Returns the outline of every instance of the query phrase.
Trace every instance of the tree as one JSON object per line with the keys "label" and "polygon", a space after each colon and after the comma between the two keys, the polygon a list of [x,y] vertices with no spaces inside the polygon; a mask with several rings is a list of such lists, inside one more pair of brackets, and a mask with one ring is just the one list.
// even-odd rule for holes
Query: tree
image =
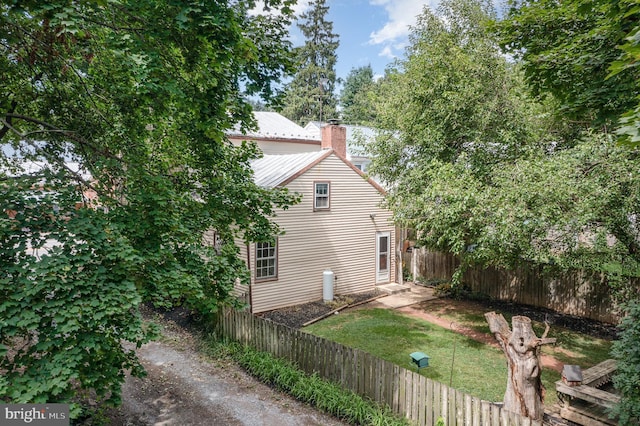
{"label": "tree", "polygon": [[379,107],[380,127],[388,130],[373,145],[373,172],[385,180],[390,188],[387,201],[398,220],[417,231],[419,243],[433,249],[455,253],[463,259],[462,267],[471,263],[511,268],[527,263],[542,265],[549,272],[580,270],[605,277],[606,282],[628,296],[630,278],[640,274],[636,228],[630,221],[640,209],[638,180],[628,171],[638,162],[636,154],[617,146],[608,134],[588,133],[576,137],[573,128],[564,126],[555,119],[556,102],[552,97],[540,104],[527,97],[517,69],[495,50],[495,40],[486,28],[488,15],[475,1],[443,2],[440,11],[442,19],[425,10],[412,36],[407,58],[399,64],[402,68],[386,75]]}
{"label": "tree", "polygon": [[303,126],[310,121],[322,121],[336,116],[336,109],[337,101],[334,93],[336,82],[335,64],[337,59],[336,52],[339,45],[339,39],[337,34],[333,33],[333,23],[325,20],[329,8],[324,0],[314,0],[309,3],[310,9],[301,15],[297,25],[306,39],[305,44],[294,49],[297,70],[292,80],[286,86],[286,93],[282,114]]}
{"label": "tree", "polygon": [[508,63],[500,53],[496,42],[484,24],[494,14],[489,4],[466,0],[442,2],[436,14],[426,7],[410,36],[410,45],[407,49],[406,59],[397,63],[397,69],[389,72],[382,83],[382,93],[377,96],[381,101],[378,127],[401,132],[399,143],[390,139],[382,140],[375,150],[377,172],[384,178],[390,178],[390,182],[421,169],[420,174],[435,161],[455,162],[463,156],[475,175],[484,175],[495,164],[505,158],[512,158],[531,137],[527,124],[530,116],[524,109],[525,104],[519,91],[522,87],[517,70]]}
{"label": "tree", "polygon": [[406,57],[390,70],[381,82],[377,105],[378,115],[376,126],[384,131],[369,148],[373,161],[372,173],[387,183],[389,190],[387,200],[397,220],[419,231],[422,245],[461,254],[474,242],[476,231],[468,219],[483,186],[490,182],[490,174],[497,166],[518,156],[541,133],[552,133],[553,127],[544,132],[536,117],[544,108],[529,102],[521,93],[523,86],[518,71],[500,54],[497,44],[485,24],[493,14],[490,4],[465,0],[442,2],[437,13],[425,8],[411,35]]}
{"label": "tree", "polygon": [[[0,67],[2,95],[0,99],[0,212],[0,342],[0,400],[6,402],[75,402],[92,390],[99,401],[118,403],[125,369],[139,376],[143,371],[133,352],[121,346],[126,340],[138,347],[156,334],[142,323],[137,307],[146,300],[162,306],[181,304],[208,314],[224,303],[234,303],[230,293],[236,279],[248,277],[233,240],[271,239],[279,231],[269,218],[276,207],[285,207],[295,200],[285,192],[261,189],[254,184],[248,162],[259,154],[251,144],[235,148],[225,139],[225,132],[238,124],[244,129],[252,127],[251,109],[245,98],[257,94],[268,100],[276,97],[275,83],[290,70],[289,44],[284,43],[291,1],[269,0],[265,6],[282,10],[282,15],[249,15],[254,2],[139,1],[106,1],[60,0],[3,3],[0,10]],[[203,242],[203,233],[214,228],[223,243],[215,248]],[[80,406],[73,405],[72,416],[80,415]]]}
{"label": "tree", "polygon": [[[611,125],[617,126],[618,139],[633,148],[640,144],[640,106],[638,94],[640,78],[638,39],[639,30],[637,2],[631,0],[607,1],[574,0],[569,2],[535,1],[513,2],[505,20],[498,25],[504,47],[521,59],[534,93],[543,94],[550,93],[559,100],[561,117],[573,120],[580,120],[590,127],[600,128],[606,133]],[[622,305],[627,316],[621,324],[620,337],[612,352],[619,362],[614,382],[621,395],[621,403],[616,409],[621,424],[635,424],[639,421],[640,401],[636,385],[640,363],[632,348],[640,347],[640,337],[635,329],[629,325],[637,315],[638,294],[632,283],[640,274],[638,250],[638,223],[636,219],[640,206],[637,180],[633,175],[638,166],[637,152],[612,146],[607,135],[590,135],[573,150],[580,156],[582,175],[573,175],[568,184],[579,192],[570,191],[559,199],[564,207],[571,200],[581,200],[581,209],[562,213],[568,219],[554,227],[556,233],[575,238],[571,243],[566,237],[562,252],[571,256],[559,256],[565,265],[570,264],[602,274],[613,288],[618,299],[628,302]],[[596,235],[591,244],[576,244],[576,237],[585,234],[585,230]],[[571,169],[563,166],[562,170],[571,173]],[[573,192],[574,198],[565,197]],[[602,142],[594,144],[594,138]]]}
{"label": "tree", "polygon": [[[637,67],[640,60],[640,25],[636,25],[625,38],[625,43],[619,46],[622,51],[621,57],[611,65],[610,69],[611,73],[609,77],[623,73],[630,74]],[[621,125],[617,132],[621,141],[633,147],[638,147],[640,144],[640,94],[636,98],[636,103],[635,108],[629,110],[624,113],[620,120]],[[635,19],[637,23],[640,10],[636,6],[635,2],[631,0],[620,1],[625,17]],[[635,72],[636,93],[640,90],[640,79],[639,73]]]}
{"label": "tree", "polygon": [[640,381],[640,347],[638,343],[640,339],[640,303],[637,299],[629,302],[626,307],[626,315],[620,324],[620,339],[614,342],[612,352],[617,360],[617,369],[614,379],[614,385],[622,394],[621,403],[613,410],[619,417],[620,425],[631,425],[640,423],[640,389],[638,385]]}
{"label": "tree", "polygon": [[530,318],[523,316],[513,316],[512,321],[512,331],[502,315],[491,312],[484,315],[489,324],[490,330],[495,336],[507,359],[508,369],[508,375],[507,386],[504,399],[504,409],[541,422],[544,414],[544,387],[541,380],[541,374],[540,353],[542,345],[555,343],[556,338],[546,338],[549,328],[548,324],[542,336],[538,338],[533,330]]}
{"label": "tree", "polygon": [[375,111],[371,92],[375,83],[373,79],[373,71],[370,65],[352,69],[346,79],[340,97],[340,103],[342,107],[341,115],[344,122],[354,124],[367,125],[373,122],[375,118]]}
{"label": "tree", "polygon": [[501,43],[507,52],[521,61],[531,88],[535,95],[551,93],[560,100],[563,116],[581,122],[588,126],[610,126],[616,123],[620,115],[636,104],[635,93],[640,72],[637,67],[607,78],[610,66],[620,55],[618,47],[637,24],[636,15],[628,13],[636,2],[593,0],[575,0],[560,2],[549,0],[539,1],[515,0],[510,3],[506,17],[497,26],[501,39]]}

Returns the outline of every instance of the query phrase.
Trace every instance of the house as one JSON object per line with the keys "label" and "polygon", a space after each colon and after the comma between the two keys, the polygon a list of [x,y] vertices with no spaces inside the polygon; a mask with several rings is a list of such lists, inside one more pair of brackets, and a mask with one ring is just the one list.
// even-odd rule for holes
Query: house
{"label": "house", "polygon": [[[274,243],[260,242],[241,247],[241,257],[246,260],[251,273],[251,286],[239,285],[235,293],[245,297],[253,313],[257,313],[323,299],[323,278],[325,271],[332,271],[334,279],[334,294],[348,294],[374,290],[378,285],[396,282],[395,229],[390,211],[381,207],[385,191],[378,184],[366,176],[346,158],[346,132],[344,127],[334,124],[322,127],[322,137],[317,146],[304,141],[304,133],[286,135],[276,130],[263,133],[264,141],[256,134],[247,136],[267,147],[265,156],[252,162],[255,182],[264,187],[284,187],[303,196],[300,203],[278,213],[274,220],[284,232]],[[316,150],[297,152],[314,145]]]}
{"label": "house", "polygon": [[[343,125],[346,129],[347,151],[347,159],[359,169],[366,172],[372,160],[366,154],[364,149],[367,143],[375,138],[376,134],[376,130],[370,127],[355,125]],[[317,121],[310,121],[303,129],[307,132],[316,137],[320,137],[321,127],[325,124]]]}
{"label": "house", "polygon": [[243,133],[240,128],[236,128],[227,134],[228,139],[236,146],[240,145],[243,141],[251,141],[255,142],[264,154],[291,154],[309,152],[316,152],[321,150],[321,138],[319,132],[310,132],[283,116],[275,112],[258,111],[253,114],[258,124],[258,129],[254,131]]}
{"label": "house", "polygon": [[[321,127],[327,123],[309,122],[304,128],[283,116],[275,112],[258,111],[253,114],[259,127],[256,131],[244,133],[238,127],[227,135],[230,141],[235,145],[239,145],[245,140],[255,142],[265,154],[288,154],[317,151],[321,149]],[[375,133],[374,129],[362,126],[344,125],[346,129],[346,143],[347,148],[345,157],[357,168],[365,172],[371,161],[363,152],[362,144],[374,137]]]}

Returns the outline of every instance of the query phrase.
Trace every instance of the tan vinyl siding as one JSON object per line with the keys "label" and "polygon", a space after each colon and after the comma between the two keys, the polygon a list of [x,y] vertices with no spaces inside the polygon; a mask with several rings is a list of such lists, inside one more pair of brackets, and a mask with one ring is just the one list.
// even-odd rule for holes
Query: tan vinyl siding
{"label": "tan vinyl siding", "polygon": [[[255,282],[255,265],[251,264],[252,274],[252,311],[256,313],[321,299],[323,286],[323,272],[330,268],[337,278],[336,295],[374,290],[376,282],[376,232],[390,232],[391,242],[395,241],[395,231],[391,221],[391,212],[379,207],[383,197],[379,191],[336,156],[331,155],[288,184],[288,188],[303,195],[301,203],[279,213],[275,220],[285,231],[285,235],[279,236],[278,259],[278,281]],[[314,182],[327,181],[331,183],[331,208],[327,211],[313,211]],[[395,282],[395,256],[391,255],[390,282]],[[390,252],[394,254],[394,246],[392,242]],[[375,219],[371,219],[370,214],[375,214]]]}

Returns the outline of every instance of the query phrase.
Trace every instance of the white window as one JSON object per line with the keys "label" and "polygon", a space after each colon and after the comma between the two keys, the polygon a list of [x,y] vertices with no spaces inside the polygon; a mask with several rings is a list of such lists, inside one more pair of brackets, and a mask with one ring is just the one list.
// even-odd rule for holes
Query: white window
{"label": "white window", "polygon": [[314,182],[314,210],[328,210],[330,207],[330,182]]}
{"label": "white window", "polygon": [[277,248],[276,243],[263,242],[261,243],[256,243],[256,280],[264,280],[277,278]]}

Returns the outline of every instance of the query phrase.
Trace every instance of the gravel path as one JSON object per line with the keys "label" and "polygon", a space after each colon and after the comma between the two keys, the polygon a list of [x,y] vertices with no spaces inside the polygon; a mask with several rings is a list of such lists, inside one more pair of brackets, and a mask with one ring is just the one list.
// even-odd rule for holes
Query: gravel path
{"label": "gravel path", "polygon": [[313,426],[318,425],[339,426],[343,423],[259,382],[232,363],[223,362],[205,356],[197,350],[198,338],[171,322],[163,322],[163,340],[145,345],[137,352],[148,373],[147,377],[143,379],[128,377],[123,388],[123,404],[119,409],[108,413],[112,425],[140,425],[227,426],[245,425],[250,426]]}

